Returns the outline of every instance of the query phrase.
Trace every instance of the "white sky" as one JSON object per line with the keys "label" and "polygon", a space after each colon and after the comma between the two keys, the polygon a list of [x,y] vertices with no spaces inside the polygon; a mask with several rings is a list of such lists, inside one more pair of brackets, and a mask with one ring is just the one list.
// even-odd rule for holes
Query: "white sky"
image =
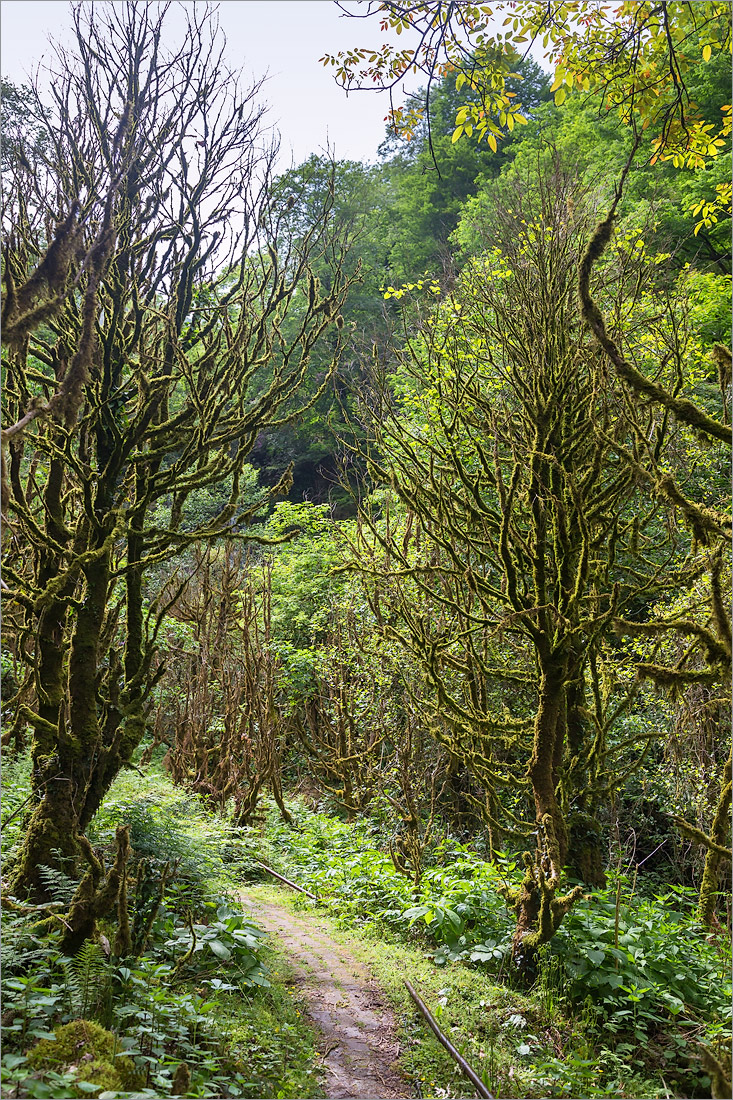
{"label": "white sky", "polygon": [[[385,93],[353,92],[348,97],[335,83],[330,70],[317,62],[321,55],[349,47],[379,45],[384,40],[377,23],[344,18],[331,0],[223,0],[219,5],[220,24],[227,37],[227,54],[230,65],[255,79],[270,73],[261,95],[270,108],[267,120],[279,130],[282,138],[280,168],[284,170],[292,160],[297,164],[330,145],[338,159],[376,160],[378,146],[384,138],[388,100]],[[63,43],[70,43],[71,7],[67,0],[2,0],[0,7],[0,48],[3,76],[16,84],[27,82],[48,47],[49,36]],[[169,16],[173,33],[183,25],[181,15],[174,10]]]}

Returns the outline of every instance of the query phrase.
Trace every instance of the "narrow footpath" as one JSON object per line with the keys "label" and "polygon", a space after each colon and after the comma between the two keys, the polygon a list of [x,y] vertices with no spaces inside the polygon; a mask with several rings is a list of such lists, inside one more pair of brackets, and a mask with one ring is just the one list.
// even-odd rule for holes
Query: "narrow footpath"
{"label": "narrow footpath", "polygon": [[323,1036],[321,1055],[326,1072],[325,1092],[333,1100],[394,1100],[414,1096],[413,1089],[396,1068],[399,1051],[396,1022],[381,991],[362,963],[310,921],[276,904],[253,897],[244,890],[240,895],[243,906],[252,912],[252,919],[274,937],[288,953],[298,987],[308,1004],[309,1015]]}

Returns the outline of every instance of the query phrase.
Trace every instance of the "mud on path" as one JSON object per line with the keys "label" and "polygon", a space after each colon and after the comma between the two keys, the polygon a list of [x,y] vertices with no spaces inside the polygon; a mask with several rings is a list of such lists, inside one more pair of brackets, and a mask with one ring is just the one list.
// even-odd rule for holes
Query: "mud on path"
{"label": "mud on path", "polygon": [[252,919],[273,936],[286,951],[300,991],[307,1002],[309,1015],[323,1036],[321,1055],[327,1076],[324,1085],[327,1097],[357,1100],[388,1100],[413,1096],[413,1090],[396,1068],[399,1051],[395,1019],[374,979],[362,963],[315,925],[311,919],[243,891],[240,895],[242,904],[252,911]]}

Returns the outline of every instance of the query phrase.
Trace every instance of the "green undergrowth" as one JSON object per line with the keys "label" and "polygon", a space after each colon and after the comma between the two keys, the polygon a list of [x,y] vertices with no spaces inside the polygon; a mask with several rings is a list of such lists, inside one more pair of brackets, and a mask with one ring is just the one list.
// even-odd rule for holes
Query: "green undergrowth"
{"label": "green undergrowth", "polygon": [[376,977],[396,1015],[401,1052],[400,1065],[421,1096],[438,1098],[472,1096],[472,1088],[456,1064],[424,1024],[403,982],[407,976],[434,1016],[443,1031],[496,1097],[660,1097],[666,1094],[636,1067],[607,1052],[602,1070],[593,1054],[594,1030],[587,1015],[574,1016],[556,1003],[550,991],[540,989],[528,992],[515,989],[480,970],[452,960],[439,968],[419,946],[382,938],[376,926],[356,930],[324,912],[322,907],[283,888],[260,885],[247,888],[253,901],[273,902],[297,912],[307,911],[312,922],[363,962]]}
{"label": "green undergrowth", "polygon": [[[2,948],[3,1022],[2,1095],[10,1097],[234,1097],[319,1097],[317,1040],[289,977],[287,961],[265,941],[254,916],[244,914],[236,896],[242,884],[261,881],[260,859],[320,896],[318,907],[286,891],[254,886],[255,894],[310,911],[310,915],[368,965],[394,1005],[400,1027],[403,1069],[424,1097],[463,1097],[470,1092],[452,1061],[423,1025],[402,982],[407,974],[447,1032],[496,1097],[706,1097],[711,1089],[698,1057],[702,1043],[720,1051],[730,1028],[730,951],[723,936],[704,936],[694,920],[691,895],[680,888],[639,896],[639,884],[620,876],[573,909],[544,953],[534,988],[520,987],[511,968],[510,945],[513,923],[497,889],[519,873],[510,854],[494,865],[449,837],[436,844],[418,887],[394,870],[377,823],[365,821],[348,824],[290,801],[296,827],[283,826],[273,806],[267,807],[265,823],[249,829],[237,829],[154,771],[121,775],[90,829],[90,840],[109,866],[117,824],[129,824],[132,852],[128,893],[134,953],[121,959],[114,956],[114,914],[73,959],[60,954],[60,933],[39,922],[46,913],[16,909],[4,913]],[[3,775],[4,813],[19,811],[10,824],[2,857],[5,876],[21,831],[29,771],[21,758]],[[61,916],[76,886],[78,868],[43,872]],[[80,1028],[87,1046],[75,1039],[73,1061],[65,1055],[66,1028]]]}
{"label": "green undergrowth", "polygon": [[[89,832],[93,843],[109,864],[117,824],[130,824],[132,854],[128,891],[133,953],[117,958],[112,948],[116,927],[114,917],[100,925],[98,942],[87,941],[74,958],[61,954],[59,932],[38,923],[44,913],[16,908],[4,913],[2,947],[3,1034],[2,1095],[9,1097],[164,1097],[168,1096],[285,1098],[322,1095],[316,1071],[315,1034],[293,989],[286,961],[265,942],[263,933],[239,905],[235,890],[251,860],[245,841],[220,819],[211,816],[201,802],[153,773],[118,778]],[[47,870],[46,884],[63,911],[76,887],[73,867],[66,872]],[[23,771],[19,765],[10,772],[11,805],[22,804]],[[3,854],[11,861],[13,844]],[[162,886],[162,903],[154,910]]]}
{"label": "green undergrowth", "polygon": [[[726,936],[706,936],[694,917],[694,892],[678,887],[640,896],[638,883],[618,874],[575,906],[542,956],[539,977],[529,996],[546,1007],[543,1026],[532,1013],[516,1025],[523,1036],[516,1046],[516,1064],[507,1068],[504,1095],[525,1095],[512,1091],[516,1079],[524,1080],[522,1066],[529,1061],[539,1090],[526,1095],[571,1096],[710,1096],[710,1081],[700,1064],[701,1044],[720,1050],[730,1034],[730,949]],[[482,976],[500,990],[519,996],[511,964],[512,921],[497,888],[518,874],[515,860],[508,856],[495,866],[479,858],[472,848],[447,838],[435,847],[433,862],[417,887],[394,868],[370,822],[346,823],[292,802],[297,828],[284,827],[272,807],[260,843],[261,859],[318,895],[322,905],[340,926],[393,945],[411,945],[419,950],[439,999],[442,979],[448,972]],[[575,1021],[566,1039],[560,1023],[563,1019]]]}

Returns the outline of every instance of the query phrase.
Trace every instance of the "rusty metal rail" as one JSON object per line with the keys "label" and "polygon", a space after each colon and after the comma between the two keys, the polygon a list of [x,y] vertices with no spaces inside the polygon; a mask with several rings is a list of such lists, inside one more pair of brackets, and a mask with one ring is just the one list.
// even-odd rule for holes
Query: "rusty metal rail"
{"label": "rusty metal rail", "polygon": [[405,979],[404,983],[412,999],[428,1025],[438,1040],[448,1052],[461,1069],[465,1076],[470,1080],[479,1096],[488,1100],[494,1100],[492,1095],[485,1086],[483,1082],[442,1031],[432,1015],[409,981]]}
{"label": "rusty metal rail", "polygon": [[297,891],[302,892],[315,901],[319,900],[315,894],[303,887],[291,881],[260,861],[255,861],[257,865],[280,881]]}

